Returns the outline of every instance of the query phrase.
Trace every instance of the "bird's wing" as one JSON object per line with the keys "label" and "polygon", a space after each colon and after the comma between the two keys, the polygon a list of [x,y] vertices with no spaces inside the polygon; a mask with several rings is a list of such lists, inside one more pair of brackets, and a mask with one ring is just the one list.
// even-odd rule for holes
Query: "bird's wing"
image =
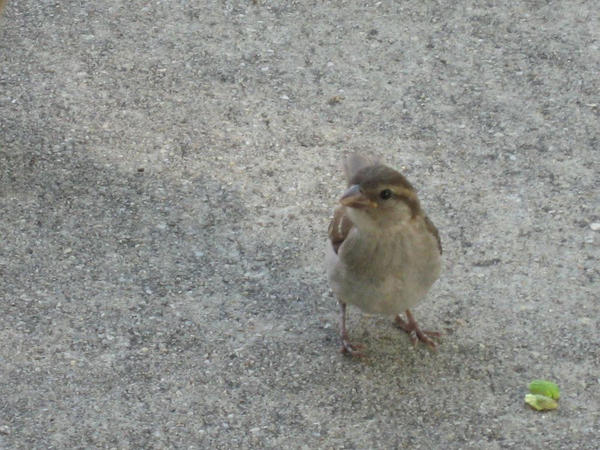
{"label": "bird's wing", "polygon": [[428,231],[432,234],[433,234],[437,241],[440,254],[441,256],[442,252],[442,248],[441,239],[438,230],[430,219],[425,214],[424,218],[425,224]]}
{"label": "bird's wing", "polygon": [[346,213],[346,207],[340,206],[335,209],[333,217],[329,225],[328,231],[328,235],[335,253],[338,253],[339,248],[346,238],[354,225],[352,221],[348,217]]}

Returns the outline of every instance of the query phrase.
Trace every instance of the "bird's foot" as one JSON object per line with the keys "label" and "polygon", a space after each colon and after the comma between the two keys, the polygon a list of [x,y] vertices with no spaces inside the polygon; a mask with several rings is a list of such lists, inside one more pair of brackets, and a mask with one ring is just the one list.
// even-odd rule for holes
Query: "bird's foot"
{"label": "bird's foot", "polygon": [[350,356],[357,357],[364,357],[363,353],[359,350],[363,348],[363,345],[359,344],[352,344],[349,340],[348,336],[345,332],[341,337],[342,342],[342,346],[340,350],[343,354]]}
{"label": "bird's foot", "polygon": [[433,350],[436,350],[436,342],[431,338],[438,338],[442,335],[440,332],[425,330],[421,330],[410,312],[406,310],[408,321],[405,320],[398,315],[395,318],[395,325],[404,331],[408,334],[414,346],[416,346],[418,340],[423,342]]}

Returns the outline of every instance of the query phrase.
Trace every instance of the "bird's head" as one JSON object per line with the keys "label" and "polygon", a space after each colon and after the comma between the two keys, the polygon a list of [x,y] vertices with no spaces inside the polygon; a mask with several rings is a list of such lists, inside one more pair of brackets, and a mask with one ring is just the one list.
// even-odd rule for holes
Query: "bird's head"
{"label": "bird's head", "polygon": [[340,199],[340,203],[347,207],[349,217],[361,231],[386,231],[403,224],[420,213],[420,204],[415,190],[405,177],[395,170],[383,165],[372,165],[363,168],[356,172],[349,181],[349,186]]}

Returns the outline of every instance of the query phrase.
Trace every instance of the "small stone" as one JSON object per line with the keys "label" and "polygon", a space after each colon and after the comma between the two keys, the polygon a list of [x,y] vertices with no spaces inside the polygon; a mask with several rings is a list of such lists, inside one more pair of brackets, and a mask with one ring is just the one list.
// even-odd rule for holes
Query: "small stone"
{"label": "small stone", "polygon": [[590,228],[594,231],[600,231],[600,223],[596,222],[590,224]]}

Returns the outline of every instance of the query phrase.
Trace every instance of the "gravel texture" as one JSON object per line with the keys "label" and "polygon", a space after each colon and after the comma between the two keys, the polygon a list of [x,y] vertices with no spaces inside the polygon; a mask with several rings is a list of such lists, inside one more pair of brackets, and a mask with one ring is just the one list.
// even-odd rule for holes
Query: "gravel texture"
{"label": "gravel texture", "polygon": [[[88,1],[8,0],[0,24],[0,448],[407,448],[411,449],[596,448],[600,439],[600,16],[593,0],[401,1]],[[444,272],[426,300],[413,311],[423,327],[445,332],[437,354],[411,344],[387,317],[368,316],[350,308],[349,335],[366,346],[367,359],[353,360],[339,354],[336,302],[328,290],[323,264],[328,219],[344,186],[340,160],[351,151],[375,151],[412,180],[430,217],[439,228],[444,246]],[[533,378],[548,378],[562,387],[559,409],[544,414],[524,405],[527,385]]]}

